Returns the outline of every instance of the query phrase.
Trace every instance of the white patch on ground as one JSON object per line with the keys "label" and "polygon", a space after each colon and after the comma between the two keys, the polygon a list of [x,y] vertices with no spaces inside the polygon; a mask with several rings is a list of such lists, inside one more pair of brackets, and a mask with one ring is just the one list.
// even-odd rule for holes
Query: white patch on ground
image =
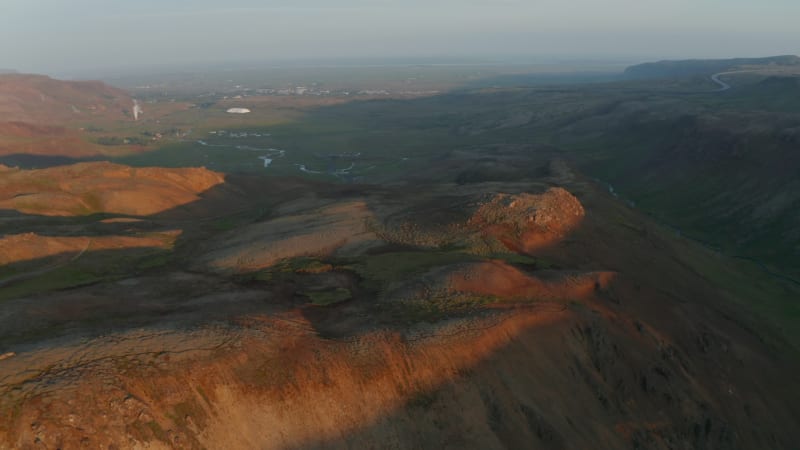
{"label": "white patch on ground", "polygon": [[324,172],[318,171],[310,170],[303,164],[296,164],[296,165],[301,172],[312,174],[321,174]]}

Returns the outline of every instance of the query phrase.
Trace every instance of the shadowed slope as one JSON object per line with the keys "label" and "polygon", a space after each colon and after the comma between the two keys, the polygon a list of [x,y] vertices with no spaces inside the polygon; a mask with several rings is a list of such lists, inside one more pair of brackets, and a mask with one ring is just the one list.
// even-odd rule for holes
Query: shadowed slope
{"label": "shadowed slope", "polygon": [[74,237],[46,236],[29,233],[14,235],[8,235],[0,238],[0,266],[25,261],[50,257],[65,254],[79,254],[89,250],[93,251],[132,248],[169,248],[180,234],[180,230],[163,233],[153,233],[148,236],[84,236]]}
{"label": "shadowed slope", "polygon": [[[797,387],[792,383],[797,352],[730,299],[726,286],[716,286],[703,270],[728,268],[729,260],[715,258],[648,221],[565,168],[566,190],[550,208],[510,208],[510,203],[495,211],[516,240],[526,232],[558,237],[524,255],[510,251],[485,257],[471,245],[486,227],[466,223],[494,192],[511,192],[521,199],[540,196],[530,183],[472,184],[455,193],[451,187],[360,189],[293,183],[284,201],[271,204],[266,212],[221,223],[221,229],[197,223],[205,214],[182,217],[188,224],[172,264],[123,279],[8,301],[0,327],[16,355],[0,362],[0,448],[103,446],[166,448],[595,448],[788,448],[796,441]],[[369,236],[370,245],[353,245],[345,256],[326,250],[305,258],[294,258],[299,236],[326,234],[334,244],[350,237]],[[437,302],[433,295],[411,298],[397,285],[431,293],[430,287],[447,286],[453,295],[469,293],[475,301],[469,308],[437,309],[437,314],[414,315],[416,308]],[[365,234],[363,219],[425,225],[410,229],[439,235],[455,229],[454,237],[440,246],[409,233]],[[233,242],[228,258],[258,252],[261,263],[220,274],[208,267],[203,254],[223,252]],[[351,290],[348,300],[320,306],[307,293],[320,286]],[[238,184],[254,197],[278,190],[254,182]],[[435,206],[473,205],[458,214],[431,215]],[[61,330],[50,339],[24,339],[29,331],[49,332]],[[223,204],[224,199],[203,197],[196,211],[206,211],[202,203]],[[278,265],[271,248],[287,249]],[[167,225],[171,213],[147,219]]]}

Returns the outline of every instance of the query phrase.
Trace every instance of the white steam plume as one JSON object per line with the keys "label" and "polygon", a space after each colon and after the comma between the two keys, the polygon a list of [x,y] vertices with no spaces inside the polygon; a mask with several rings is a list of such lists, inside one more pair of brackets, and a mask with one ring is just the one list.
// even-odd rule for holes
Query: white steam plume
{"label": "white steam plume", "polygon": [[134,99],[133,113],[135,121],[139,121],[138,120],[139,115],[143,113],[143,111],[139,103],[138,104],[138,100]]}

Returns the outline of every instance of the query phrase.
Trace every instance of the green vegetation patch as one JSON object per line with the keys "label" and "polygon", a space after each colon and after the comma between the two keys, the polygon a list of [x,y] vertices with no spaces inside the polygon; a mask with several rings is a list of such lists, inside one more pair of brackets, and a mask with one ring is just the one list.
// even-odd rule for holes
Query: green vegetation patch
{"label": "green vegetation patch", "polygon": [[330,306],[352,299],[352,294],[350,290],[345,288],[336,288],[320,291],[309,291],[304,293],[311,301],[313,305],[322,306]]}
{"label": "green vegetation patch", "polygon": [[297,257],[283,260],[268,268],[252,274],[252,279],[258,281],[271,281],[298,273],[313,274],[327,272],[334,269],[333,265],[322,261],[316,258],[308,257]]}
{"label": "green vegetation patch", "polygon": [[164,442],[168,442],[168,435],[158,422],[152,420],[144,424],[150,431],[155,438],[159,440]]}
{"label": "green vegetation patch", "polygon": [[461,293],[445,293],[428,297],[398,302],[395,306],[395,315],[406,323],[417,323],[421,322],[434,323],[456,315],[464,314],[478,310],[485,306],[503,301],[502,299],[492,296],[483,296]]}
{"label": "green vegetation patch", "polygon": [[120,136],[101,136],[94,140],[98,145],[107,146],[137,145],[145,146],[149,144],[150,140],[144,137],[136,136],[118,137]]}
{"label": "green vegetation patch", "polygon": [[244,224],[243,220],[233,217],[226,217],[224,218],[218,219],[212,222],[212,226],[215,230],[220,231],[228,231],[236,228]]}
{"label": "green vegetation patch", "polygon": [[536,258],[526,255],[510,252],[505,252],[503,253],[499,253],[488,255],[488,258],[501,260],[510,264],[514,265],[534,267],[536,269],[553,269],[558,267],[558,265],[554,263],[541,258]]}
{"label": "green vegetation patch", "polygon": [[35,277],[13,283],[6,287],[0,288],[0,301],[31,295],[37,293],[77,287],[95,283],[104,279],[103,275],[85,269],[70,267],[58,268]]}
{"label": "green vegetation patch", "polygon": [[[790,282],[778,280],[766,273],[750,261],[734,260],[712,256],[706,252],[695,252],[684,260],[699,274],[715,285],[722,288],[732,302],[762,318],[796,349],[800,351],[800,329],[797,325],[800,321],[800,305],[797,301],[799,293],[797,287]],[[742,324],[758,333],[758,321],[750,321]]]}
{"label": "green vegetation patch", "polygon": [[408,400],[407,405],[412,408],[418,408],[424,410],[429,410],[435,404],[438,399],[438,391],[432,390],[424,390],[416,393]]}
{"label": "green vegetation patch", "polygon": [[167,266],[171,262],[173,258],[173,254],[170,252],[162,252],[160,253],[142,258],[137,264],[136,267],[141,270],[147,270]]}
{"label": "green vegetation patch", "polygon": [[434,267],[479,260],[479,257],[459,251],[409,251],[405,252],[393,252],[366,256],[355,263],[346,266],[367,280],[380,283],[407,280],[411,275],[423,273]]}

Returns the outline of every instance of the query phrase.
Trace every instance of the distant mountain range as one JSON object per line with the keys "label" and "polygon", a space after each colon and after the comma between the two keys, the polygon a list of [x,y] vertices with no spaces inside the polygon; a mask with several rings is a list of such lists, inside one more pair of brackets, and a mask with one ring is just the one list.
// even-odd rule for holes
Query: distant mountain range
{"label": "distant mountain range", "polygon": [[626,77],[633,79],[686,77],[702,75],[708,75],[737,69],[749,66],[800,66],[800,57],[793,55],[785,55],[772,57],[756,58],[710,59],[682,60],[667,60],[636,65],[627,68],[624,73]]}

